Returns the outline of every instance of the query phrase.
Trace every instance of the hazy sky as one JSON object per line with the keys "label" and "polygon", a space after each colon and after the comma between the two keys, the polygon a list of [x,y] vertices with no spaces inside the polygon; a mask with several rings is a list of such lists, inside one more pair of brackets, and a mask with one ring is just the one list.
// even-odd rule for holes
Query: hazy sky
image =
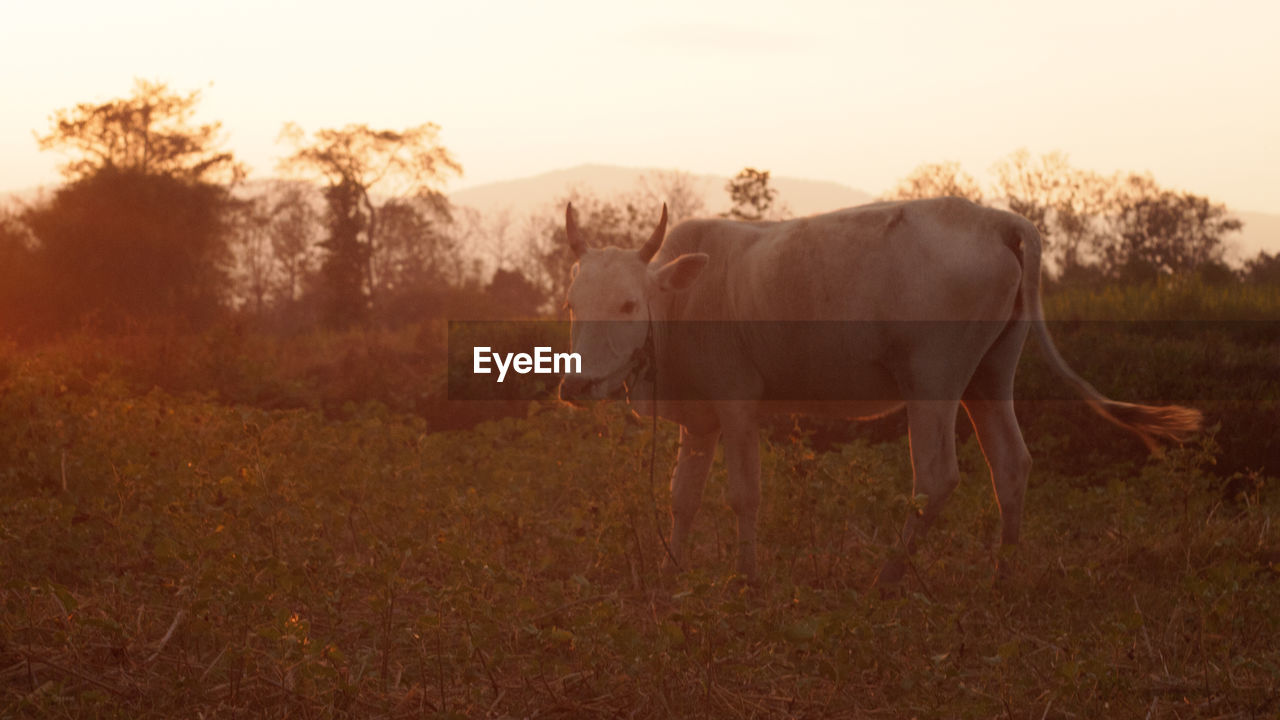
{"label": "hazy sky", "polygon": [[54,182],[57,155],[37,152],[31,131],[45,129],[53,109],[128,94],[135,76],[166,81],[177,90],[205,89],[200,118],[223,121],[230,148],[260,176],[271,174],[282,148],[274,142],[283,123],[294,120],[308,130],[357,122],[396,129],[433,121],[467,174],[452,189],[591,162],[731,174],[747,164],[770,169],[776,175],[833,180],[877,194],[922,162],[957,160],[976,175],[1019,146],[1037,153],[1063,149],[1076,165],[1102,171],[1149,170],[1164,184],[1209,195],[1238,209],[1280,212],[1280,2],[983,2],[695,2],[482,2],[243,2],[99,1],[6,3],[0,44],[0,190]]}

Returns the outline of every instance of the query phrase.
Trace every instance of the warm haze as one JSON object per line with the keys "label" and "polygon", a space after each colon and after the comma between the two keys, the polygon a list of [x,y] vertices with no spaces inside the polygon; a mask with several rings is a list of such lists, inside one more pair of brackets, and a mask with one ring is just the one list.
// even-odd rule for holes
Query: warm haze
{"label": "warm haze", "polygon": [[7,1],[0,27],[0,718],[623,717],[644,720],[944,717],[1205,719],[1280,717],[1280,191],[1279,2],[782,1],[244,0]]}
{"label": "warm haze", "polygon": [[657,2],[632,5],[589,3],[178,3],[137,1],[121,3],[24,4],[9,9],[0,32],[0,98],[0,191],[54,183],[58,156],[38,152],[31,131],[44,132],[54,109],[126,94],[135,76],[161,80],[178,89],[205,88],[200,116],[223,121],[230,147],[260,177],[271,174],[284,150],[274,142],[285,121],[310,129],[362,122],[389,128],[433,121],[467,173],[450,190],[587,163],[676,168],[729,176],[745,165],[770,168],[775,175],[833,181],[878,194],[921,163],[955,159],[977,174],[1015,148],[1065,151],[1076,165],[1105,172],[1149,169],[1162,184],[1210,196],[1237,210],[1280,212],[1279,98],[1268,89],[1280,78],[1280,57],[1271,38],[1280,16],[1275,3],[1081,2],[1067,8],[990,2],[857,5],[838,3]]}

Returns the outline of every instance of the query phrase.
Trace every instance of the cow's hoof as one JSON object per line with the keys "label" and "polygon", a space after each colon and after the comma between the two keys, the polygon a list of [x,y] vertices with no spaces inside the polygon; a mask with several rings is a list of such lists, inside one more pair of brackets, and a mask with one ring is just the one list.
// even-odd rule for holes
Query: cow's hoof
{"label": "cow's hoof", "polygon": [[1007,587],[1020,572],[1020,563],[1014,546],[1002,546],[997,553],[993,586],[997,588]]}

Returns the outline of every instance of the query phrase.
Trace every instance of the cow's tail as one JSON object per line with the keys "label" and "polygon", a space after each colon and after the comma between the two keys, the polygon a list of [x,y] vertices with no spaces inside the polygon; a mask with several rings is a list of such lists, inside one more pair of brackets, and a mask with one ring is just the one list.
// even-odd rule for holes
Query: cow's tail
{"label": "cow's tail", "polygon": [[1037,228],[1025,218],[1016,216],[1012,222],[1010,242],[1014,249],[1022,252],[1022,302],[1026,312],[1025,316],[1044,350],[1050,364],[1098,414],[1115,424],[1136,433],[1154,451],[1158,450],[1157,438],[1180,442],[1185,441],[1202,428],[1202,414],[1197,410],[1176,405],[1160,406],[1143,405],[1112,400],[1103,395],[1070,368],[1057,350],[1044,318],[1040,290],[1042,240]]}

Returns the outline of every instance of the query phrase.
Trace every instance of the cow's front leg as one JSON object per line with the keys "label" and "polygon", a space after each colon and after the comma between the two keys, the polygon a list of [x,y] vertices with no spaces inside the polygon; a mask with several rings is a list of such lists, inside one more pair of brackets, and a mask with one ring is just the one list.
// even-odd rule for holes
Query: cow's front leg
{"label": "cow's front leg", "polygon": [[706,479],[713,461],[715,448],[719,435],[718,430],[699,435],[681,427],[680,446],[675,469],[671,482],[672,502],[672,551],[677,566],[683,567],[687,563],[689,539],[694,521],[702,499]]}
{"label": "cow's front leg", "polygon": [[761,493],[758,430],[753,426],[725,430],[723,436],[728,474],[727,500],[737,517],[738,563],[738,573],[753,581],[757,579],[756,532]]}

